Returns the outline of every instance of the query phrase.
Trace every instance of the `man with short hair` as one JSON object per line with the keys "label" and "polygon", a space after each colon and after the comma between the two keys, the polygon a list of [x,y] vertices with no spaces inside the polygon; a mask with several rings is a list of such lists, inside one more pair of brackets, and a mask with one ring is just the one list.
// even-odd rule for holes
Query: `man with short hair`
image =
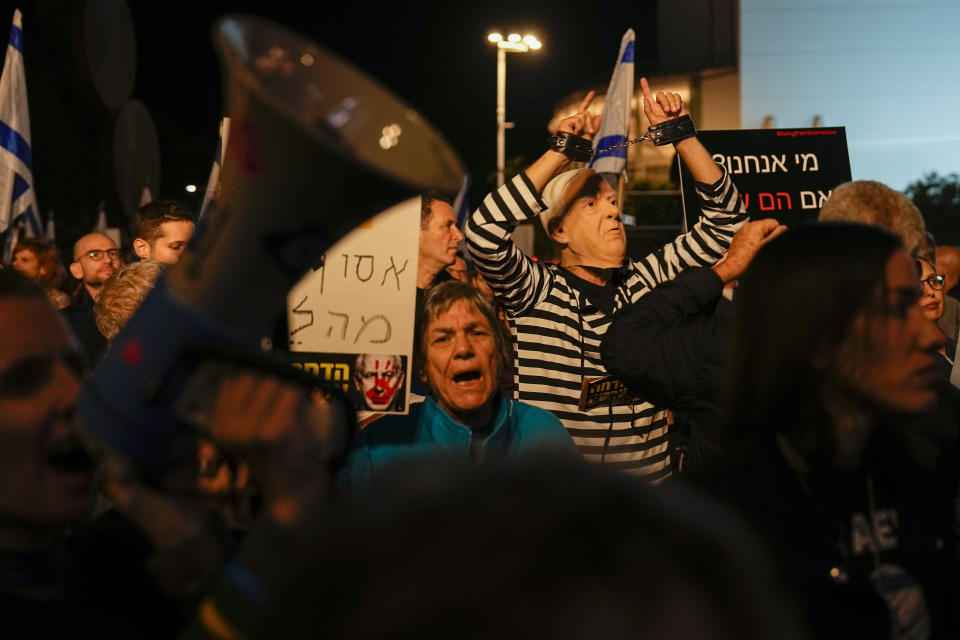
{"label": "man with short hair", "polygon": [[98,298],[103,284],[122,263],[119,249],[114,241],[102,233],[95,232],[84,235],[74,245],[73,252],[74,262],[69,265],[70,274],[83,283],[71,305],[62,311],[93,365],[98,362],[106,348],[106,342],[96,325],[93,308]]}
{"label": "man with short hair", "polygon": [[417,281],[417,288],[424,291],[430,288],[444,269],[455,262],[459,244],[463,239],[463,235],[457,227],[455,214],[450,200],[435,190],[422,194]]}
{"label": "man with short hair", "polygon": [[155,200],[141,207],[136,212],[131,228],[132,245],[135,253],[141,260],[154,259],[167,264],[174,264],[178,262],[181,255],[184,251],[195,227],[192,215],[184,206],[177,202],[169,200]]}
{"label": "man with short hair", "polygon": [[[609,464],[656,482],[671,474],[666,411],[629,396],[603,393],[621,386],[609,379],[598,348],[615,313],[687,268],[712,264],[723,255],[737,229],[747,220],[735,185],[692,133],[680,95],[659,92],[655,100],[643,78],[644,109],[651,124],[670,132],[676,148],[697,182],[703,216],[692,230],[641,260],[627,259],[625,233],[615,191],[594,171],[582,168],[557,174],[569,161],[559,143],[528,168],[487,197],[466,223],[467,245],[473,261],[513,321],[516,398],[553,412],[563,423],[587,461]],[[561,253],[560,265],[544,264],[523,255],[509,237],[517,224],[538,216]],[[581,105],[579,113],[560,122],[560,133],[592,136],[600,125],[586,111],[593,96],[591,91]]]}

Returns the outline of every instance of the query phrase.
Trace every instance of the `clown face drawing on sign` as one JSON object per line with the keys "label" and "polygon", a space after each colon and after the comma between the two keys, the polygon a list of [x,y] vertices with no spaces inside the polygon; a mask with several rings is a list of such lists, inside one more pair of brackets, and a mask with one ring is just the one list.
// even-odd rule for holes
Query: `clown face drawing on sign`
{"label": "clown face drawing on sign", "polygon": [[353,378],[355,388],[362,399],[359,408],[377,412],[402,411],[404,407],[405,373],[403,357],[399,355],[361,354],[356,359]]}

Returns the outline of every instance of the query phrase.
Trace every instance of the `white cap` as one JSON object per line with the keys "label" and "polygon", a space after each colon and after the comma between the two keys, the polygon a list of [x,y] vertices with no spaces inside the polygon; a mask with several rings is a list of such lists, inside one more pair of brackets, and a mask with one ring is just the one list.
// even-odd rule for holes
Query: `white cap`
{"label": "white cap", "polygon": [[567,188],[572,181],[584,172],[594,171],[585,167],[560,173],[549,181],[542,193],[541,197],[547,208],[539,214],[540,220],[549,237],[548,223],[563,211],[569,203],[564,198]]}

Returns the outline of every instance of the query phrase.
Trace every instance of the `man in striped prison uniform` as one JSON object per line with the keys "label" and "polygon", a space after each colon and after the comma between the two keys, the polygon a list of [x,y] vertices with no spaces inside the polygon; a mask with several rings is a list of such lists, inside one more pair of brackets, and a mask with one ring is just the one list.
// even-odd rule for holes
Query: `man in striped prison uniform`
{"label": "man in striped prison uniform", "polygon": [[[747,219],[735,185],[694,136],[674,144],[698,184],[703,216],[691,231],[637,262],[625,258],[626,240],[616,193],[592,170],[580,169],[557,174],[569,161],[563,153],[550,149],[525,171],[489,195],[467,221],[465,231],[468,247],[475,264],[510,316],[514,338],[516,399],[553,411],[561,420],[587,460],[612,465],[657,482],[671,474],[666,413],[639,399],[624,399],[581,410],[579,403],[583,381],[608,376],[601,362],[598,346],[615,312],[646,294],[649,290],[687,268],[712,264],[723,255],[736,231]],[[522,254],[509,237],[517,224],[538,216],[562,255],[559,266],[537,262]],[[644,110],[652,125],[687,114],[678,95],[659,92],[655,100],[643,78]],[[592,93],[583,102],[579,113],[560,122],[559,131],[591,137],[600,123],[586,112]]]}

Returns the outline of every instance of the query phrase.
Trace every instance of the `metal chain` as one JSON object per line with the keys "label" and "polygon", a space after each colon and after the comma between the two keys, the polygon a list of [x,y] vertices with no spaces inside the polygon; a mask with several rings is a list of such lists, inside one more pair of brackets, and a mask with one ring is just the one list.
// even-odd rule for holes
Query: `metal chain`
{"label": "metal chain", "polygon": [[592,157],[595,158],[601,154],[607,152],[616,150],[650,139],[648,135],[645,135],[638,138],[632,139],[616,145],[602,149],[595,150]]}

